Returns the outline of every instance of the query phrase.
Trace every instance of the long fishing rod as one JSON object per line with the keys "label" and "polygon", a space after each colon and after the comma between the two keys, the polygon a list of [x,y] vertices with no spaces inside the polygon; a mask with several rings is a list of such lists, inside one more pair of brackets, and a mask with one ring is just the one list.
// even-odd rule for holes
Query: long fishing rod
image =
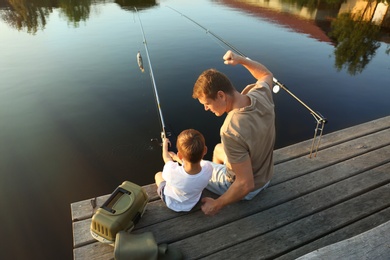
{"label": "long fishing rod", "polygon": [[[145,35],[140,17],[140,16],[136,7],[134,7],[135,10],[138,16],[140,27],[143,37],[143,42],[145,49],[149,66],[150,71],[150,75],[153,86],[155,97],[157,107],[159,115],[161,126],[161,138],[163,141],[166,136],[167,138],[166,132],[166,128],[160,103],[157,89],[155,81],[152,67],[149,55],[146,38]],[[139,55],[137,57],[139,62],[141,61],[142,63],[142,59],[139,53],[138,52]]]}
{"label": "long fishing rod", "polygon": [[[315,145],[315,151],[314,156],[316,156],[321,139],[325,123],[327,122],[327,119],[318,112],[316,112],[307,105],[295,95],[283,84],[274,77],[273,76],[273,81],[275,85],[273,87],[273,92],[278,93],[281,87],[284,90],[295,99],[309,111],[316,120],[316,126],[314,136],[311,147],[311,150],[309,156],[311,158],[313,151]],[[234,52],[248,59],[251,59],[235,47],[222,38],[211,31],[194,20],[175,9],[169,6],[167,7],[176,12],[187,19],[195,24],[224,44],[230,48]],[[316,142],[318,132],[320,133],[319,138]]]}

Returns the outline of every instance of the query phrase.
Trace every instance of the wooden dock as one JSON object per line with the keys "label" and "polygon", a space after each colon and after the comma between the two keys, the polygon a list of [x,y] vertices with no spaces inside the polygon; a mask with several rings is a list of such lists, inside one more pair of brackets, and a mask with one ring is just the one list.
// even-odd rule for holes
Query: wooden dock
{"label": "wooden dock", "polygon": [[[228,206],[215,216],[205,216],[200,209],[199,205],[189,213],[176,213],[166,208],[157,196],[155,184],[144,187],[151,198],[143,217],[132,232],[137,233],[151,231],[158,243],[167,243],[181,250],[186,259],[280,259],[358,259],[390,259],[390,116],[332,133],[323,136],[320,150],[315,158],[308,158],[311,140],[275,150],[275,174],[268,188],[251,201],[244,201]],[[74,259],[113,259],[113,247],[95,241],[90,234],[91,217],[94,211],[90,199],[71,204],[74,240]],[[109,195],[97,197],[97,206],[102,205]],[[210,195],[207,191],[203,193]]]}

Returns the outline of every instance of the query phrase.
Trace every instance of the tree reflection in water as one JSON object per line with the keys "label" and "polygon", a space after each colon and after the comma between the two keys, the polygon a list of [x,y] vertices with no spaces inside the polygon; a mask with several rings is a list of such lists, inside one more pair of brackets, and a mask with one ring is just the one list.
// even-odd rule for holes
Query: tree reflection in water
{"label": "tree reflection in water", "polygon": [[40,29],[44,30],[47,20],[46,19],[53,10],[53,1],[47,0],[48,1],[37,0],[39,1],[29,0],[8,0],[9,7],[1,11],[1,18],[9,25],[19,30],[25,30],[29,33],[34,34]]}
{"label": "tree reflection in water", "polygon": [[349,13],[342,13],[332,23],[332,29],[329,36],[336,42],[335,55],[335,66],[340,71],[345,67],[352,76],[362,72],[373,57],[380,46],[378,39],[380,32],[380,26],[364,21],[356,16]]}
{"label": "tree reflection in water", "polygon": [[[34,34],[39,30],[44,30],[47,22],[47,19],[54,9],[58,8],[61,14],[67,18],[68,23],[72,24],[74,27],[78,27],[80,22],[85,21],[89,18],[91,7],[94,4],[107,2],[105,0],[7,0],[5,2],[6,8],[0,10],[0,18],[10,26],[18,30],[25,30],[29,33]],[[133,6],[140,7],[139,9],[156,5],[156,0],[116,0],[115,3],[126,9],[126,7],[132,7],[129,9],[133,10]],[[1,1],[0,2],[0,8],[1,6]]]}
{"label": "tree reflection in water", "polygon": [[83,20],[85,22],[89,17],[92,1],[90,0],[60,0],[58,1],[61,12],[61,14],[64,14],[68,19],[68,23],[72,23],[74,27],[78,27],[79,23]]}

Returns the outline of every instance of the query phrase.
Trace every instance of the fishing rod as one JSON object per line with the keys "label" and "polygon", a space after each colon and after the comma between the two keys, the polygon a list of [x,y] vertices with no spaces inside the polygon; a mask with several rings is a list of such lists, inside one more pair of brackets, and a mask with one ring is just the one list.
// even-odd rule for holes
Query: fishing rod
{"label": "fishing rod", "polygon": [[[284,90],[295,99],[309,111],[316,121],[316,126],[312,143],[310,152],[309,157],[310,158],[312,157],[314,146],[315,148],[314,157],[316,156],[318,149],[320,145],[322,135],[324,127],[328,120],[317,111],[317,113],[307,105],[289,90],[287,87],[274,77],[273,76],[273,80],[274,84],[273,89],[272,89],[274,93],[278,93],[281,87]],[[208,29],[189,17],[175,9],[169,6],[167,7],[176,12],[201,28],[205,31],[227,46],[234,52],[250,60],[250,58],[225,40]],[[317,140],[318,131],[320,133]]]}
{"label": "fishing rod", "polygon": [[[134,7],[135,10],[138,16],[140,27],[143,37],[143,42],[145,49],[149,66],[150,72],[150,76],[153,86],[156,103],[156,105],[158,110],[161,126],[161,136],[162,142],[166,136],[167,138],[166,132],[166,128],[160,103],[157,89],[154,76],[149,54],[147,43],[140,16],[136,7]],[[142,58],[139,52],[138,51],[137,57],[138,63],[141,69],[142,71],[143,69],[142,62]]]}

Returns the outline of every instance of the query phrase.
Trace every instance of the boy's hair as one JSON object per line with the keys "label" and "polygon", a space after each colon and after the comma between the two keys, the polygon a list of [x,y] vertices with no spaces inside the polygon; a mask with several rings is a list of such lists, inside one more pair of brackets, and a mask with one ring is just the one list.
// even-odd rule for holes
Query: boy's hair
{"label": "boy's hair", "polygon": [[202,97],[210,98],[214,100],[216,99],[218,91],[222,91],[228,94],[233,94],[235,89],[231,82],[226,75],[220,72],[215,69],[208,69],[203,72],[198,78],[194,85],[192,97],[195,99]]}
{"label": "boy's hair", "polygon": [[204,137],[199,131],[192,129],[188,129],[183,131],[178,135],[177,142],[176,144],[178,152],[182,154],[183,158],[192,163],[196,163],[200,162],[203,157],[204,154],[203,154],[205,146],[205,141]]}

